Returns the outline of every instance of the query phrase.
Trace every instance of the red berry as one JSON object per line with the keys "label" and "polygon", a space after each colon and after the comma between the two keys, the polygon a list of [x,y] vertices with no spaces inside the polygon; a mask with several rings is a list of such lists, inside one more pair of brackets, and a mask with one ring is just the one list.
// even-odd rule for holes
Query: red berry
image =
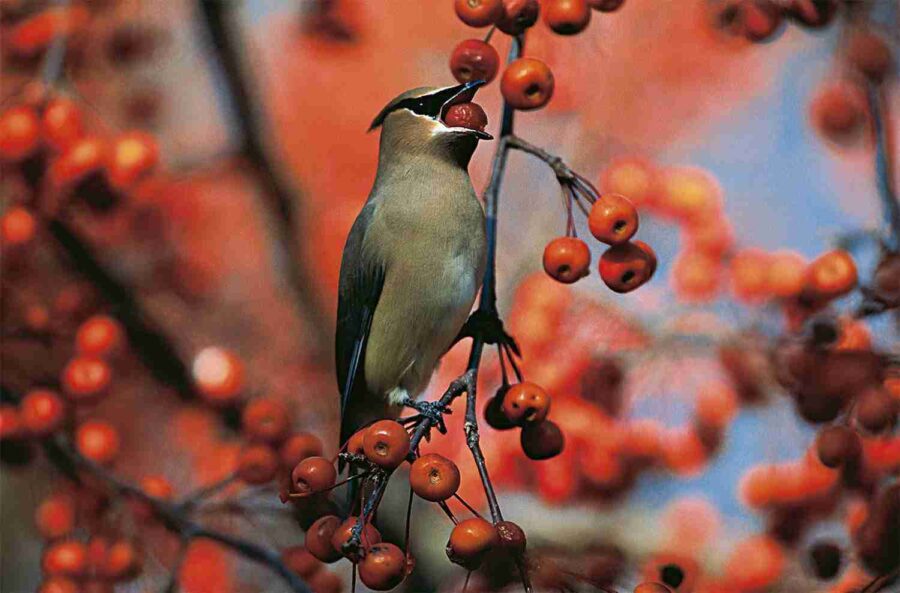
{"label": "red berry", "polygon": [[45,549],[42,558],[42,568],[45,575],[50,576],[81,577],[84,573],[87,561],[86,547],[83,543],[73,540],[64,540],[51,544]]}
{"label": "red berry", "polygon": [[518,35],[534,25],[538,18],[540,10],[540,5],[538,0],[503,0],[501,13],[496,22],[497,28],[509,35]]}
{"label": "red berry", "polygon": [[140,479],[140,486],[144,493],[154,498],[165,500],[170,500],[174,494],[174,490],[172,485],[165,477],[156,475],[148,475]]}
{"label": "red berry", "polygon": [[244,409],[242,415],[242,428],[248,439],[270,443],[276,443],[284,439],[290,428],[289,412],[279,401],[268,398],[259,398],[249,402]]}
{"label": "red berry", "polygon": [[867,120],[867,108],[866,99],[863,92],[854,83],[833,83],[818,92],[811,105],[811,119],[815,127],[829,140],[840,143],[845,143],[858,137],[863,129]]}
{"label": "red berry", "polygon": [[80,354],[90,356],[107,356],[121,343],[122,331],[120,324],[113,318],[103,315],[96,315],[83,322],[79,327],[76,334],[76,348]]}
{"label": "red berry", "polygon": [[852,35],[847,44],[847,59],[856,69],[873,82],[880,82],[893,71],[893,58],[890,46],[882,37],[870,31],[858,31]]}
{"label": "red berry", "polygon": [[527,425],[522,429],[520,442],[523,450],[530,459],[537,460],[549,459],[561,453],[565,445],[564,435],[557,425],[551,421],[546,420],[540,423]]}
{"label": "red berry", "polygon": [[358,455],[364,455],[364,440],[368,427],[361,429],[352,435],[348,440],[346,446],[346,452]]}
{"label": "red berry", "polygon": [[600,276],[610,289],[618,293],[625,293],[634,290],[647,282],[653,275],[656,265],[656,258],[652,251],[646,251],[647,245],[640,246],[635,242],[627,242],[609,248],[601,257],[599,268]]}
{"label": "red berry", "polygon": [[61,383],[66,394],[73,402],[89,402],[101,395],[109,385],[111,378],[111,370],[105,361],[96,358],[84,356],[77,356],[69,361],[62,371]]}
{"label": "red berry", "polygon": [[505,101],[515,109],[524,110],[532,110],[541,108],[552,98],[554,87],[554,77],[549,67],[542,61],[532,58],[519,58],[510,63],[506,68],[501,79],[501,92]]}
{"label": "red berry", "polygon": [[37,593],[81,593],[81,589],[76,581],[66,577],[49,577],[43,581],[37,590]]}
{"label": "red berry", "polygon": [[288,438],[282,445],[279,452],[281,464],[284,468],[292,470],[298,464],[305,459],[314,456],[321,456],[323,452],[323,445],[319,437],[310,433],[297,433]]}
{"label": "red berry", "polygon": [[478,568],[487,553],[499,545],[500,541],[495,526],[480,517],[475,517],[461,521],[455,525],[452,531],[446,548],[446,552],[450,561],[471,570]]}
{"label": "red berry", "polygon": [[342,558],[342,554],[334,549],[331,543],[332,538],[342,523],[338,517],[333,515],[326,515],[318,519],[311,525],[306,534],[305,545],[308,551],[315,557],[321,561],[327,563],[332,563]]}
{"label": "red berry", "polygon": [[511,386],[503,399],[502,409],[505,416],[513,423],[520,426],[543,422],[546,418],[549,412],[551,401],[549,394],[540,386],[530,382],[522,382]]}
{"label": "red berry", "polygon": [[155,139],[149,134],[138,131],[130,131],[113,140],[108,168],[109,181],[114,188],[121,190],[127,190],[144,177],[159,163],[159,150]]}
{"label": "red berry", "polygon": [[240,359],[230,351],[216,347],[207,347],[200,351],[194,359],[192,365],[192,371],[193,379],[198,390],[206,402],[215,405],[226,405],[235,402],[244,386],[244,369]]}
{"label": "red berry", "polygon": [[499,71],[500,61],[499,55],[492,45],[479,39],[468,39],[459,43],[452,52],[450,60],[450,68],[453,75],[459,82],[468,82],[478,80],[483,80],[490,83]]}
{"label": "red berry", "polygon": [[326,491],[336,483],[337,471],[333,463],[326,458],[314,456],[304,459],[293,469],[291,477],[294,488],[299,494],[309,494]]}
{"label": "red berry", "polygon": [[127,540],[117,540],[111,544],[107,551],[103,562],[101,568],[99,576],[114,581],[121,581],[126,580],[135,576],[139,573],[142,563],[141,555],[137,547],[131,542]]}
{"label": "red berry", "polygon": [[817,455],[822,464],[830,468],[836,468],[856,459],[861,452],[861,442],[856,432],[844,426],[839,425],[826,428],[820,431],[815,442]]}
{"label": "red berry", "polygon": [[501,387],[494,396],[488,402],[485,408],[484,415],[485,419],[489,426],[497,430],[508,430],[516,427],[505,415],[502,408],[505,395],[509,389],[509,385]]}
{"label": "red berry", "polygon": [[896,424],[899,408],[898,401],[893,398],[881,388],[869,388],[858,396],[854,410],[857,423],[864,429],[871,433],[879,433],[888,429]]}
{"label": "red berry", "polygon": [[281,558],[283,563],[293,572],[302,578],[307,579],[322,569],[322,562],[314,556],[303,546],[298,545],[285,548],[281,553]]}
{"label": "red berry", "polygon": [[442,118],[446,126],[451,127],[461,127],[474,130],[483,131],[487,124],[487,117],[483,109],[477,103],[459,103],[448,108]]}
{"label": "red berry", "polygon": [[37,229],[37,223],[34,217],[28,209],[18,206],[12,206],[0,218],[0,241],[4,247],[15,247],[29,243],[35,236]]}
{"label": "red berry", "polygon": [[585,242],[575,237],[557,237],[546,245],[543,256],[543,266],[546,273],[559,282],[566,284],[574,283],[589,274],[591,257],[590,250]]}
{"label": "red berry", "polygon": [[456,493],[460,485],[460,473],[456,464],[441,455],[432,453],[421,456],[412,463],[410,470],[410,482],[412,490],[423,499],[433,502],[445,501]]}
{"label": "red berry", "polygon": [[619,9],[624,4],[624,0],[588,0],[588,3],[592,9],[604,12],[613,12]]}
{"label": "red berry", "polygon": [[[331,540],[331,544],[334,550],[351,559],[355,563],[359,558],[359,553],[352,550],[344,551],[344,545],[347,544],[352,536],[352,531],[358,522],[358,517],[350,516],[334,531]],[[382,541],[381,534],[371,523],[367,522],[363,527],[360,537],[360,545],[363,550]]]}
{"label": "red berry", "polygon": [[454,6],[457,16],[467,25],[478,28],[485,27],[493,24],[499,18],[502,13],[502,5],[501,0],[455,0]]}
{"label": "red berry", "polygon": [[837,11],[838,5],[838,0],[790,0],[785,9],[786,14],[803,26],[811,28],[820,28],[826,26],[830,23]]}
{"label": "red berry", "polygon": [[750,41],[759,42],[771,38],[780,27],[783,20],[783,14],[780,7],[771,0],[743,0],[740,6],[740,26],[745,37]]}
{"label": "red berry", "polygon": [[637,210],[627,198],[618,194],[608,193],[602,195],[593,205],[588,219],[588,223],[591,234],[599,240],[610,245],[614,245],[626,242],[631,239],[638,229],[639,221]]}
{"label": "red berry", "polygon": [[363,441],[364,453],[368,460],[385,469],[392,469],[398,467],[405,459],[409,452],[410,444],[409,436],[405,428],[397,422],[392,420],[382,420],[372,424],[366,431]]}
{"label": "red berry", "polygon": [[274,478],[279,467],[279,460],[277,454],[268,444],[251,444],[243,449],[238,456],[237,467],[237,473],[240,478],[249,484],[262,484],[270,482]]}
{"label": "red berry", "polygon": [[25,158],[37,149],[39,141],[39,130],[40,126],[37,113],[34,108],[25,105],[9,108],[0,115],[0,161],[16,162]]}
{"label": "red berry", "polygon": [[65,406],[59,395],[52,391],[40,389],[28,392],[20,403],[19,407],[22,424],[31,435],[41,437],[51,434],[61,426],[65,416]]}
{"label": "red berry", "polygon": [[516,556],[521,556],[525,551],[527,543],[525,532],[515,523],[511,521],[500,521],[495,526],[499,538],[498,547]]}
{"label": "red berry", "polygon": [[87,459],[100,464],[108,464],[115,460],[119,452],[120,446],[120,438],[117,430],[105,421],[89,420],[79,426],[75,435],[75,442],[79,453]]}
{"label": "red berry", "polygon": [[407,556],[398,546],[388,543],[378,543],[368,548],[363,558],[358,565],[359,577],[363,584],[374,591],[387,591],[396,587],[403,581],[407,572]]}
{"label": "red berry", "polygon": [[24,433],[24,429],[19,411],[17,407],[10,404],[0,404],[0,440],[14,439],[21,438]]}
{"label": "red berry", "polygon": [[42,117],[42,133],[44,142],[57,151],[63,151],[84,135],[82,112],[75,102],[65,97],[56,97],[50,101],[44,109]]}
{"label": "red berry", "polygon": [[70,188],[77,184],[91,174],[101,171],[107,160],[109,149],[107,142],[97,137],[85,136],[74,142],[53,161],[50,167],[50,177],[56,188]]}
{"label": "red berry", "polygon": [[76,515],[76,507],[71,497],[63,494],[55,494],[43,500],[35,511],[34,520],[38,530],[45,539],[55,539],[69,535],[75,527]]}
{"label": "red berry", "polygon": [[556,33],[562,35],[573,35],[581,32],[588,26],[591,16],[591,11],[587,0],[545,0],[543,7],[543,18],[548,27]]}
{"label": "red berry", "polygon": [[851,255],[846,251],[839,249],[835,249],[820,256],[810,264],[807,274],[807,289],[814,297],[827,300],[835,299],[848,293],[856,286],[858,278],[857,268]]}

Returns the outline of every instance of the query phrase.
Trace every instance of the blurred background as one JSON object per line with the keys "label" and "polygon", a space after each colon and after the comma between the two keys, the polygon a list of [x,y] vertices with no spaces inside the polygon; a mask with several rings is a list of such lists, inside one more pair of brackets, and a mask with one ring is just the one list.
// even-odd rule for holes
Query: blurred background
{"label": "blurred background", "polygon": [[[771,350],[789,332],[803,332],[789,304],[760,279],[777,262],[810,261],[837,245],[853,253],[864,285],[881,258],[878,239],[885,227],[865,85],[846,60],[847,41],[861,26],[897,49],[900,9],[894,0],[841,3],[830,26],[810,29],[787,17],[760,42],[735,33],[727,2],[711,0],[628,0],[615,12],[597,12],[580,35],[560,37],[540,22],[527,32],[524,52],[549,64],[557,83],[546,108],[517,114],[516,134],[554,154],[603,190],[624,193],[642,213],[639,237],[655,248],[660,265],[652,281],[631,294],[613,294],[593,272],[574,286],[559,285],[542,273],[541,253],[567,224],[557,182],[546,163],[513,151],[500,193],[497,275],[501,315],[522,347],[524,375],[553,394],[552,417],[567,437],[563,454],[544,462],[526,458],[514,433],[485,428],[481,439],[505,515],[526,529],[530,550],[559,562],[550,576],[577,590],[630,589],[643,580],[659,580],[659,566],[678,565],[677,592],[856,591],[880,574],[860,560],[852,539],[879,485],[897,483],[900,440],[894,427],[863,439],[872,487],[858,492],[841,486],[831,470],[803,465],[821,424],[806,420],[770,370]],[[243,445],[238,401],[275,400],[290,420],[290,431],[317,435],[328,457],[338,451],[338,393],[333,376],[332,343],[341,248],[374,179],[379,133],[365,131],[385,103],[408,87],[455,84],[447,62],[457,42],[486,34],[461,23],[450,0],[278,0],[50,2],[3,0],[0,22],[3,109],[39,104],[61,94],[79,107],[86,135],[118,142],[136,129],[152,135],[154,170],[118,185],[65,192],[66,175],[81,176],[81,161],[66,162],[51,149],[4,157],[1,188],[3,205],[2,382],[7,403],[38,387],[74,393],[104,391],[79,402],[70,422],[105,421],[118,431],[118,453],[109,470],[129,481],[161,476],[179,497],[232,475]],[[125,499],[108,495],[102,512],[83,508],[92,479],[73,487],[45,444],[16,437],[2,440],[0,590],[12,593],[38,588],[45,540],[33,518],[41,502],[62,492],[79,501],[77,538],[99,533],[141,542],[142,570],[115,591],[286,591],[270,569],[204,539],[184,547],[164,526],[134,518]],[[231,483],[215,494],[225,502],[200,513],[198,520],[276,550],[303,543],[304,512],[280,504],[277,486]],[[406,591],[461,590],[467,574],[443,555],[450,524],[437,506],[415,501],[410,545],[418,564]],[[844,316],[864,300],[855,292],[829,308],[848,347],[897,356],[897,318],[888,313],[856,321]],[[451,432],[423,446],[456,460],[462,472],[461,496],[483,512],[485,499],[463,437],[460,407],[447,424]],[[114,319],[122,342],[99,369],[70,369],[80,355],[79,329],[97,314]],[[785,503],[754,497],[750,476],[779,466],[800,485]],[[385,539],[402,542],[407,489],[395,478],[378,517]],[[446,355],[427,396],[436,396],[466,367],[468,340]],[[808,550],[826,540],[843,552],[838,574],[818,579]],[[897,132],[896,60],[878,91],[885,129]],[[502,97],[497,80],[478,92],[491,134],[498,135]],[[482,141],[469,168],[477,191],[485,187],[496,143]],[[501,383],[494,350],[485,355],[479,385],[485,401]],[[327,568],[339,577],[317,590],[350,590],[350,565],[344,561]],[[502,567],[473,576],[471,589],[505,586]],[[497,31],[490,42],[505,56],[510,38]],[[576,221],[579,235],[590,236],[583,216]]]}

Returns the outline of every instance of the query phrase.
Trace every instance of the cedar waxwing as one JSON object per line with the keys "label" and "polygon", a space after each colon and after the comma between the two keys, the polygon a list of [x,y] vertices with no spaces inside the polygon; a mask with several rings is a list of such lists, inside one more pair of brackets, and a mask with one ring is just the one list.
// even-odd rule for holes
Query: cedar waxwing
{"label": "cedar waxwing", "polygon": [[471,101],[482,80],[444,88],[423,87],[407,91],[390,102],[376,117],[370,129],[382,126],[375,183],[347,238],[341,262],[336,335],[336,367],[341,396],[341,444],[371,420],[396,416],[404,405],[411,406],[426,387],[441,356],[449,349],[467,318],[481,284],[486,262],[485,211],[473,188],[467,168],[479,139],[492,139],[486,132],[460,127],[449,127],[441,121],[450,105]]}

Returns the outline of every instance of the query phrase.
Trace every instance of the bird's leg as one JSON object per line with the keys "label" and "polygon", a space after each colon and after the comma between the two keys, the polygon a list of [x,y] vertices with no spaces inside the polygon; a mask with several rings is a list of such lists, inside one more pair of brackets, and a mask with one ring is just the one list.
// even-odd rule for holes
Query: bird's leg
{"label": "bird's leg", "polygon": [[404,421],[412,421],[413,418],[417,420],[423,418],[427,418],[433,426],[436,426],[441,434],[446,434],[447,430],[443,418],[444,414],[450,414],[449,404],[441,400],[435,401],[418,401],[412,398],[407,395],[401,400],[400,405],[410,408],[418,412],[417,416],[410,418],[404,419]]}
{"label": "bird's leg", "polygon": [[497,311],[478,309],[466,321],[453,343],[454,344],[467,337],[480,338],[484,344],[498,344],[506,348],[517,356],[521,356],[518,345],[513,337],[506,331]]}

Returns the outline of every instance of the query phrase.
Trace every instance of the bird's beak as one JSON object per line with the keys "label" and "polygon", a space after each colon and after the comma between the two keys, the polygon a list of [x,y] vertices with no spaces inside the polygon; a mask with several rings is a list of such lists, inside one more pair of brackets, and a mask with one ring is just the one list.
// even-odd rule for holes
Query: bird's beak
{"label": "bird's beak", "polygon": [[[483,80],[475,80],[442,90],[437,93],[442,98],[447,97],[443,103],[440,112],[440,118],[443,120],[447,110],[453,105],[461,103],[471,102],[479,88],[487,83]],[[481,139],[489,140],[493,139],[493,136],[484,131],[467,129],[467,132]]]}

